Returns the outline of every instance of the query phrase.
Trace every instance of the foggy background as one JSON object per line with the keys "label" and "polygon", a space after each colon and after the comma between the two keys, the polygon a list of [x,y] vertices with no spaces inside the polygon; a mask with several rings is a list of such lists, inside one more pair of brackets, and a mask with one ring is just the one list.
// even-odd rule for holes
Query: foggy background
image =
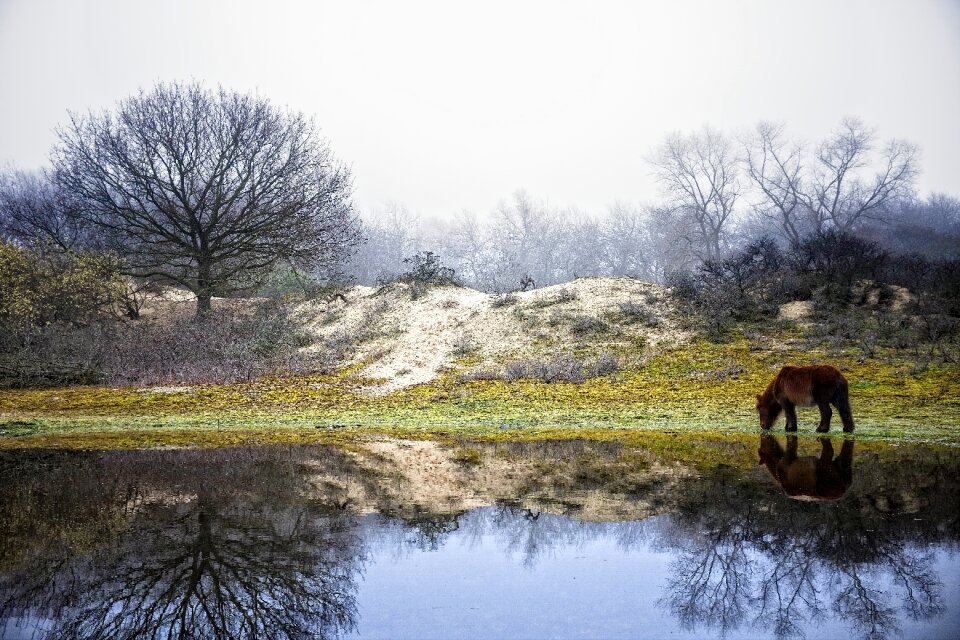
{"label": "foggy background", "polygon": [[464,209],[486,218],[518,188],[557,207],[599,213],[616,201],[650,203],[658,192],[645,157],[672,130],[689,131],[706,124],[735,135],[762,119],[785,122],[791,135],[814,142],[828,134],[846,114],[858,116],[882,138],[904,138],[920,146],[922,171],[915,182],[919,193],[957,192],[960,153],[960,1],[661,2],[487,2],[480,4],[437,2],[170,2],[0,0],[0,162],[28,169],[41,167],[68,110],[112,109],[117,101],[159,81],[194,80],[243,92],[254,91],[276,103],[314,116],[336,154],[353,168],[356,208],[366,215],[396,205],[427,218],[446,219]]}

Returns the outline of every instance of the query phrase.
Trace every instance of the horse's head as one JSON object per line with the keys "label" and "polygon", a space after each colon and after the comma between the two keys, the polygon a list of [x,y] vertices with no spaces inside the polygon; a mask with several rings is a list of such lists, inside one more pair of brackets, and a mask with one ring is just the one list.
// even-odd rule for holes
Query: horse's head
{"label": "horse's head", "polygon": [[784,449],[774,436],[765,433],[761,435],[760,446],[758,452],[759,459],[757,464],[765,466],[776,479],[776,467],[784,455]]}
{"label": "horse's head", "polygon": [[771,429],[781,411],[781,406],[772,397],[768,397],[765,393],[757,395],[756,408],[758,412],[760,420],[760,425],[762,429]]}

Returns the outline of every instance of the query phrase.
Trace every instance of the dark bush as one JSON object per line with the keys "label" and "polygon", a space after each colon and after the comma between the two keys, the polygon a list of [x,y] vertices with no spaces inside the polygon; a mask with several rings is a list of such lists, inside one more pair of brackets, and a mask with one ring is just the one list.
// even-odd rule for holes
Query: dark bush
{"label": "dark bush", "polygon": [[424,251],[402,261],[409,266],[408,270],[401,275],[399,280],[405,282],[412,283],[416,282],[437,285],[460,284],[456,281],[454,269],[444,266],[439,256],[430,251]]}
{"label": "dark bush", "polygon": [[803,286],[812,290],[819,289],[826,296],[841,302],[848,302],[855,283],[860,280],[881,280],[890,256],[876,243],[856,237],[852,234],[829,229],[825,233],[814,234],[805,238],[792,249],[790,256],[790,269],[798,275]]}
{"label": "dark bush", "polygon": [[626,322],[637,323],[650,327],[660,327],[663,323],[662,319],[652,310],[648,307],[647,307],[631,300],[619,303],[618,306],[620,313]]}
{"label": "dark bush", "polygon": [[518,289],[520,291],[526,291],[531,290],[537,288],[533,277],[528,274],[524,274],[520,279]]}
{"label": "dark bush", "polygon": [[570,329],[572,333],[578,336],[586,336],[595,335],[607,332],[610,328],[602,319],[588,315],[582,314],[574,317],[571,322]]}
{"label": "dark bush", "polygon": [[708,260],[701,265],[696,275],[700,298],[708,298],[701,305],[717,314],[729,313],[730,317],[737,320],[755,320],[775,315],[778,305],[786,300],[782,286],[782,263],[778,247],[772,239],[765,237],[752,243],[741,251],[721,260]]}
{"label": "dark bush", "polygon": [[696,277],[691,272],[684,270],[673,270],[665,274],[665,284],[670,290],[672,296],[677,300],[681,302],[694,302],[698,296],[700,289],[700,284]]}
{"label": "dark bush", "polygon": [[409,258],[404,259],[403,262],[409,269],[389,282],[402,282],[408,284],[411,300],[417,300],[426,294],[430,286],[445,286],[449,285],[460,286],[459,281],[455,277],[454,269],[444,266],[439,256],[430,251],[424,251],[416,254]]}

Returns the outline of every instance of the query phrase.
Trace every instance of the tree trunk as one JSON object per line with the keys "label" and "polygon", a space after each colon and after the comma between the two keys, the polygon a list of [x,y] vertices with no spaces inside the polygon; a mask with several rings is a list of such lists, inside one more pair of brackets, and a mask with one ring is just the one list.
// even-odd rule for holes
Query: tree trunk
{"label": "tree trunk", "polygon": [[207,290],[197,294],[197,307],[196,314],[198,318],[206,315],[211,311],[211,296],[208,288]]}
{"label": "tree trunk", "polygon": [[198,273],[196,294],[197,298],[197,306],[196,315],[199,317],[209,314],[211,310],[212,287],[211,286],[211,268],[208,262],[202,261],[198,266]]}

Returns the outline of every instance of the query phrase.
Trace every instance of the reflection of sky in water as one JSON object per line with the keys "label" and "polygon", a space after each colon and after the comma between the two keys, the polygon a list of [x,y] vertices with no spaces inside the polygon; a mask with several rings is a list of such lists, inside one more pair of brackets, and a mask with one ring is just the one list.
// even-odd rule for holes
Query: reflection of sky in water
{"label": "reflection of sky in water", "polygon": [[[524,638],[569,637],[575,638],[700,637],[719,634],[717,627],[684,629],[664,599],[678,559],[676,529],[669,514],[633,523],[585,523],[544,513],[531,523],[518,514],[506,520],[493,507],[475,510],[461,519],[460,527],[434,549],[421,549],[401,531],[373,517],[367,519],[371,540],[369,561],[358,595],[359,623],[354,635],[359,638]],[[905,638],[957,638],[960,616],[956,594],[960,594],[960,554],[938,546],[930,562],[942,585],[946,610],[933,618],[915,622],[898,610],[897,623]],[[850,625],[830,610],[831,582],[837,582],[836,574],[821,570],[814,584],[827,600],[824,615],[814,621],[795,618],[805,638],[853,638]],[[885,596],[887,604],[900,607],[898,588],[888,568],[872,568],[861,572],[865,583]],[[773,636],[768,619],[755,620],[756,611],[746,611],[743,621],[725,630],[727,639]],[[757,597],[760,577],[768,574],[776,558],[748,549],[744,555],[752,586],[749,596]],[[909,545],[903,552],[909,558],[925,556],[930,551]],[[551,533],[539,537],[532,529],[547,528]]]}

